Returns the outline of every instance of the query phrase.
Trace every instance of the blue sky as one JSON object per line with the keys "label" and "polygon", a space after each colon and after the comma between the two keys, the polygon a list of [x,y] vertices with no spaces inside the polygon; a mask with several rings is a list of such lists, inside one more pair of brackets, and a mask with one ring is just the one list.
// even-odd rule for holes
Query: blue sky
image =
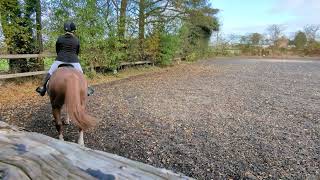
{"label": "blue sky", "polygon": [[255,32],[264,33],[267,26],[271,24],[283,24],[286,28],[286,34],[290,34],[298,30],[302,30],[306,24],[320,24],[320,0],[210,0],[212,6],[221,10],[218,16],[222,25],[222,33],[227,34],[245,34]]}

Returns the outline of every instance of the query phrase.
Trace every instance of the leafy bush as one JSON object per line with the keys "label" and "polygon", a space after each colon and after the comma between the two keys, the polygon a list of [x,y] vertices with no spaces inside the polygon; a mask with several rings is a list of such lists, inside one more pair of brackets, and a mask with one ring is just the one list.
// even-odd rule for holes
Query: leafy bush
{"label": "leafy bush", "polygon": [[166,34],[162,34],[160,38],[160,60],[158,63],[162,65],[167,65],[171,64],[173,59],[176,54],[176,53],[180,46],[180,42],[178,36]]}
{"label": "leafy bush", "polygon": [[309,42],[304,51],[305,53],[305,55],[312,56],[319,56],[320,54],[320,42],[319,42],[313,41],[315,42]]}

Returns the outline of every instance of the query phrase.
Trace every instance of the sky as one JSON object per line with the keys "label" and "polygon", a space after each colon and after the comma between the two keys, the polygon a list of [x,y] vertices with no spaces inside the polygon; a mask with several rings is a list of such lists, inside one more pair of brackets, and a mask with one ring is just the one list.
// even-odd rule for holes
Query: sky
{"label": "sky", "polygon": [[265,33],[268,25],[275,24],[281,24],[286,28],[285,33],[289,35],[299,30],[302,30],[306,24],[320,24],[320,0],[210,0],[213,7],[221,10],[218,15],[220,23],[222,24],[222,33],[227,35],[230,34],[241,34],[243,35],[254,32]]}

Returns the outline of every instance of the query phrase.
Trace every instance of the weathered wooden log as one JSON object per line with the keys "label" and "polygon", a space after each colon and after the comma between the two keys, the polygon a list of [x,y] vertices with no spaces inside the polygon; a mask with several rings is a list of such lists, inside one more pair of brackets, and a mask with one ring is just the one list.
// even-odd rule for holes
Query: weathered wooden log
{"label": "weathered wooden log", "polygon": [[18,180],[30,179],[110,179],[192,179],[182,175],[176,174],[168,170],[156,168],[145,164],[127,159],[116,155],[79,146],[78,144],[68,142],[64,142],[41,134],[22,131],[15,127],[10,126],[0,120],[0,179],[20,179]]}

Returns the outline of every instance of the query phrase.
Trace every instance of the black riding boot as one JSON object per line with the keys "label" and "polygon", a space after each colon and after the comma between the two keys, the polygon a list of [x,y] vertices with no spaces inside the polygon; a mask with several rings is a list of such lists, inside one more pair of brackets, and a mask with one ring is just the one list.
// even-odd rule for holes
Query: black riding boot
{"label": "black riding boot", "polygon": [[48,75],[47,73],[43,81],[43,86],[41,87],[39,87],[35,90],[42,96],[44,96],[47,90],[46,88],[48,80],[49,80],[51,76],[48,72]]}

